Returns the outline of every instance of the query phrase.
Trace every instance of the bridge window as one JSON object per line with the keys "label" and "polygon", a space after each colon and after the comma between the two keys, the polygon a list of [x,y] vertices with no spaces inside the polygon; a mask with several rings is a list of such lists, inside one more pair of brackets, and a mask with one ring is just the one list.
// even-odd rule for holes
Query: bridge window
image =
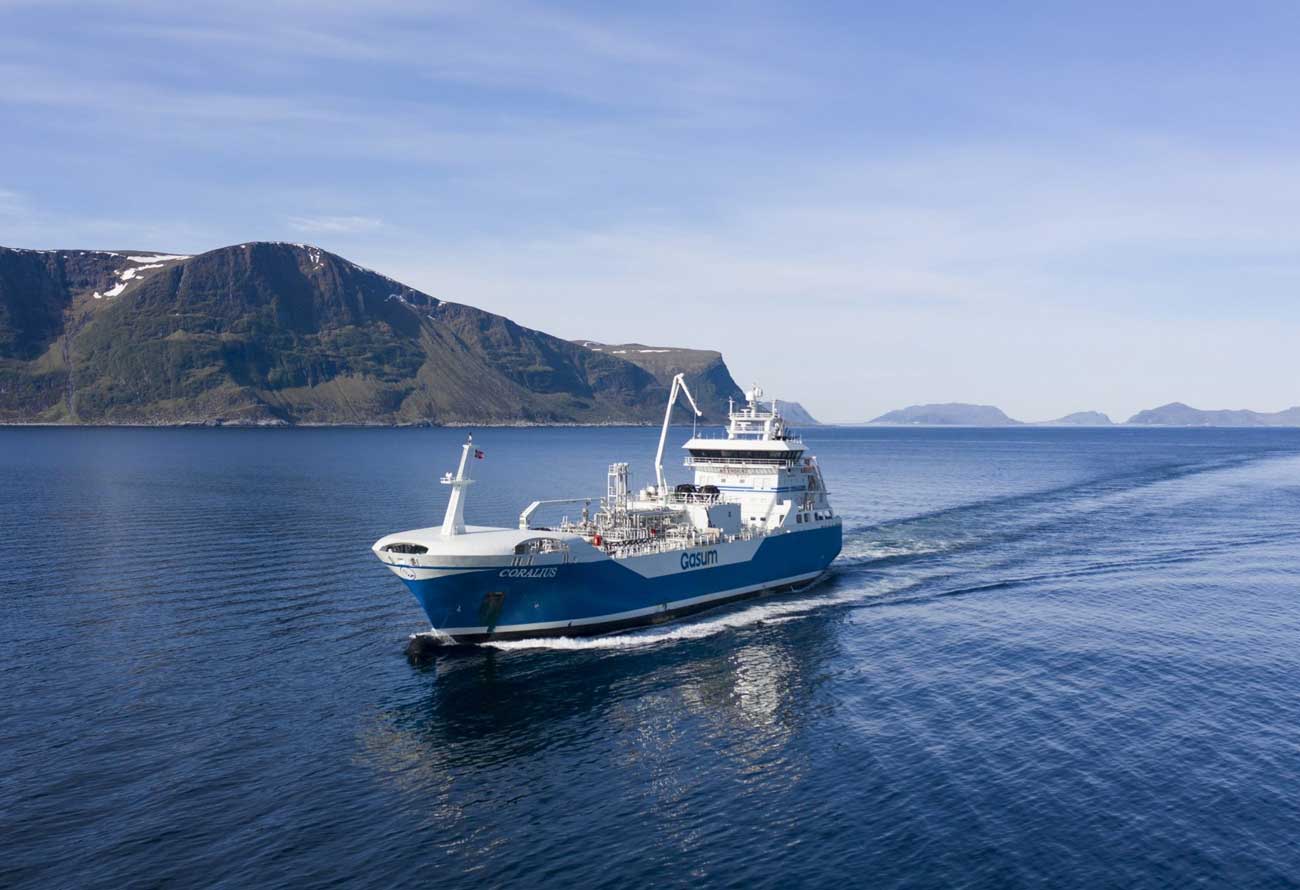
{"label": "bridge window", "polygon": [[797,460],[802,454],[802,450],[784,451],[713,449],[690,449],[690,455],[694,458],[704,459],[769,460],[786,462]]}

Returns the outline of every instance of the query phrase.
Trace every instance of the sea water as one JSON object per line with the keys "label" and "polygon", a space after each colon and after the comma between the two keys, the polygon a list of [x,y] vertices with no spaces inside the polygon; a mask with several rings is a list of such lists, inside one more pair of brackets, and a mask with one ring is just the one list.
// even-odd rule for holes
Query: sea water
{"label": "sea water", "polygon": [[[410,665],[402,653],[409,634],[429,629],[417,603],[368,550],[381,534],[439,522],[447,493],[435,480],[454,465],[465,430],[0,430],[0,588],[3,599],[0,675],[0,885],[11,887],[242,886],[674,886],[1073,887],[1296,886],[1300,875],[1300,430],[1001,429],[808,429],[844,526],[844,551],[828,581],[800,595],[757,600],[633,634],[484,645]],[[607,463],[632,458],[637,482],[650,481],[655,429],[481,429],[466,515],[470,523],[512,525],[531,499],[601,494]]]}

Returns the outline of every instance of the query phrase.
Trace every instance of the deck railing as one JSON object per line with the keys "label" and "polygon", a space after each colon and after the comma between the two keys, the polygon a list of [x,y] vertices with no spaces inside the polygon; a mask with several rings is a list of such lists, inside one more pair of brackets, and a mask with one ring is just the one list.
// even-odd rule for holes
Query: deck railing
{"label": "deck railing", "polygon": [[763,469],[774,468],[787,468],[795,466],[799,461],[779,458],[733,458],[697,457],[689,456],[684,459],[684,466],[690,467],[697,466],[752,466]]}

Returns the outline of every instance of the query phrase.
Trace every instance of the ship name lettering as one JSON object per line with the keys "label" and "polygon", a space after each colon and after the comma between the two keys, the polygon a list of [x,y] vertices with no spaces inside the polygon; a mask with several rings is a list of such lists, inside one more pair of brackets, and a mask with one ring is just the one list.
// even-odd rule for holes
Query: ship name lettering
{"label": "ship name lettering", "polygon": [[682,570],[714,565],[718,563],[718,550],[708,550],[710,551],[682,553],[680,560]]}
{"label": "ship name lettering", "polygon": [[504,578],[524,578],[528,579],[545,578],[555,578],[558,573],[558,567],[537,567],[533,568],[510,568],[504,569],[499,572],[499,577]]}

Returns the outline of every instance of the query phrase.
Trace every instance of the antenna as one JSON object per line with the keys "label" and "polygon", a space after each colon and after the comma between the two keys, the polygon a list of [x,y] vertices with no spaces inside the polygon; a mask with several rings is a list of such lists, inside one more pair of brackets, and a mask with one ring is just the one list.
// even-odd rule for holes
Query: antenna
{"label": "antenna", "polygon": [[450,472],[446,473],[440,481],[452,488],[441,531],[442,536],[452,536],[466,533],[463,518],[464,502],[464,488],[474,481],[466,471],[469,454],[473,446],[472,435],[469,435],[462,447],[462,452],[457,472],[454,478]]}

